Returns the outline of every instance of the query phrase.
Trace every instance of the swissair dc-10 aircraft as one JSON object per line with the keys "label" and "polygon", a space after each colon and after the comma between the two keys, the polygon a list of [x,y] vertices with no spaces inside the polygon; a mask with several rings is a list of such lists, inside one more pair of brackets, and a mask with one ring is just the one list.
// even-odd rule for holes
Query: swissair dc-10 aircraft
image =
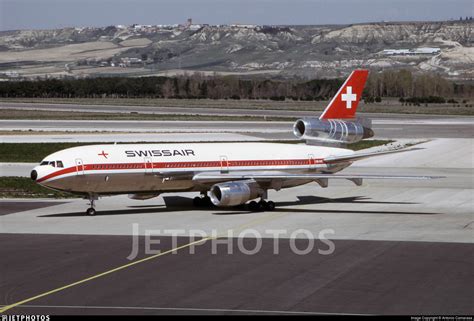
{"label": "swissair dc-10 aircraft", "polygon": [[79,194],[90,200],[90,208],[86,210],[86,215],[95,215],[94,201],[100,196],[120,194],[129,194],[129,198],[145,200],[168,192],[199,192],[202,196],[194,198],[194,205],[199,206],[211,203],[218,207],[234,206],[247,203],[250,210],[274,210],[275,203],[267,200],[267,190],[277,190],[316,182],[322,187],[328,187],[328,179],[347,179],[360,186],[363,179],[429,179],[434,177],[424,176],[352,175],[335,174],[360,159],[408,150],[396,150],[367,153],[326,146],[332,144],[349,144],[374,136],[369,124],[354,116],[368,75],[368,70],[355,70],[348,77],[319,118],[304,118],[296,121],[293,128],[295,136],[312,144],[241,143],[123,144],[94,145],[69,148],[49,155],[31,171],[31,178],[41,185],[52,189]]}

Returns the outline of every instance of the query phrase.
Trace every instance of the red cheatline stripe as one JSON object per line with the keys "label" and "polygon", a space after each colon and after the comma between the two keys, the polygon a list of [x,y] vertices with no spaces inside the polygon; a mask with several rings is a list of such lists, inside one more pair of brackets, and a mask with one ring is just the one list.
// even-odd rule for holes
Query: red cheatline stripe
{"label": "red cheatline stripe", "polygon": [[262,166],[289,166],[323,164],[325,160],[321,159],[295,159],[291,160],[245,160],[209,161],[179,162],[166,162],[144,163],[112,163],[108,164],[104,163],[98,164],[88,164],[71,167],[59,170],[39,179],[38,183],[61,175],[77,172],[78,168],[83,167],[78,171],[109,170],[134,169],[151,169],[164,168],[168,169],[185,168],[219,167],[239,167]]}
{"label": "red cheatline stripe", "polygon": [[42,182],[42,181],[61,175],[76,172],[76,166],[72,167],[71,167],[59,170],[60,171],[57,171],[45,176],[38,180],[38,182]]}

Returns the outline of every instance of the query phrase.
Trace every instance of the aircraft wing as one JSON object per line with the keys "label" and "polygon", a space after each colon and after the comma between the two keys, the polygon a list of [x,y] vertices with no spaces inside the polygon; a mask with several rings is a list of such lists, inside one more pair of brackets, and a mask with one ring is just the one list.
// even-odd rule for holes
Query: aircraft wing
{"label": "aircraft wing", "polygon": [[197,181],[203,183],[221,182],[235,180],[253,179],[259,181],[281,179],[291,179],[309,181],[313,180],[313,181],[333,179],[344,179],[352,181],[357,185],[361,184],[363,179],[409,179],[420,180],[443,178],[440,176],[420,176],[398,175],[354,175],[332,174],[307,174],[279,173],[259,172],[237,173],[229,173],[211,172],[209,173],[201,173],[197,174],[193,177],[193,181]]}
{"label": "aircraft wing", "polygon": [[[193,176],[193,181],[197,181],[203,183],[221,182],[235,180],[253,179],[257,181],[263,181],[283,179],[287,179],[324,182],[330,179],[344,179],[352,181],[357,185],[361,184],[363,179],[395,179],[418,180],[434,179],[443,178],[442,176],[421,176],[399,175],[356,175],[309,173],[305,173],[301,174],[297,173],[266,171],[256,171],[252,172],[235,172],[227,173],[215,172],[199,173]],[[393,150],[377,152],[359,153],[355,153],[351,155],[341,156],[331,156],[324,159],[324,163],[352,162],[354,161],[371,157],[402,152],[418,150],[423,148],[410,148],[412,149]]]}
{"label": "aircraft wing", "polygon": [[412,148],[408,149],[390,150],[385,151],[360,153],[357,152],[351,155],[341,156],[330,156],[324,159],[325,164],[326,163],[351,162],[371,157],[377,156],[397,153],[404,152],[419,150],[421,150],[424,148]]}

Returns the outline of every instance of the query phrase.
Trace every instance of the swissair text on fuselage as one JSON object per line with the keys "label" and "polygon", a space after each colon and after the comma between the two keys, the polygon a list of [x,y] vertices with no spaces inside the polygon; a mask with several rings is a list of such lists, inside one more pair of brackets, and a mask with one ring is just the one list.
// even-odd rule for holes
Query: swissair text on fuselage
{"label": "swissair text on fuselage", "polygon": [[127,157],[158,157],[179,156],[195,156],[195,154],[194,150],[188,149],[184,149],[186,150],[129,150],[125,151]]}

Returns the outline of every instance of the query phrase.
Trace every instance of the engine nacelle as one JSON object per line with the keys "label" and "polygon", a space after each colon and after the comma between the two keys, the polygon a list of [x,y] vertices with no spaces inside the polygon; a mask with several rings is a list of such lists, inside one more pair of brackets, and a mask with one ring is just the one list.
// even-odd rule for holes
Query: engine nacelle
{"label": "engine nacelle", "polygon": [[[293,131],[296,137],[301,139],[312,140],[331,143],[344,143],[348,144],[355,143],[363,139],[373,137],[374,133],[370,128],[370,124],[366,125],[362,123],[362,120],[352,121],[348,120],[309,118],[304,118],[296,121],[293,127]],[[370,122],[367,119],[366,122]]]}
{"label": "engine nacelle", "polygon": [[262,195],[263,191],[258,185],[255,181],[236,181],[232,182],[228,182],[216,184],[211,187],[209,195],[211,200],[214,205],[221,207],[234,206],[243,204],[252,199],[254,199]]}

